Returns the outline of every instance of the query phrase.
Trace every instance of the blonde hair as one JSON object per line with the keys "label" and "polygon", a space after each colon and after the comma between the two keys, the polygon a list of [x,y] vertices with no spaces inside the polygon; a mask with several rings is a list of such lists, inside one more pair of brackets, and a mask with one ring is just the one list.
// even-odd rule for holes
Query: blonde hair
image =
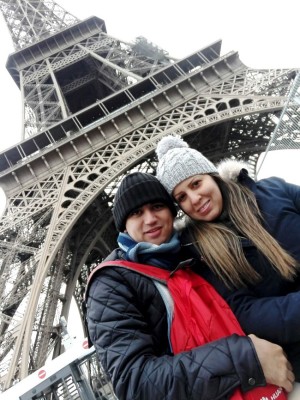
{"label": "blonde hair", "polygon": [[254,195],[250,190],[232,181],[225,181],[219,175],[211,174],[211,175],[218,185],[223,197],[223,210],[225,209],[234,228],[232,229],[221,222],[209,222],[190,220],[189,229],[199,252],[207,264],[220,279],[229,287],[236,286],[234,287],[244,286],[248,283],[255,283],[259,281],[261,277],[250,264],[244,255],[241,243],[241,236],[243,236],[251,241],[260,253],[265,256],[277,273],[287,280],[293,280],[296,274],[297,266],[296,260],[286,252],[272,236],[267,231],[262,224],[262,217]]}

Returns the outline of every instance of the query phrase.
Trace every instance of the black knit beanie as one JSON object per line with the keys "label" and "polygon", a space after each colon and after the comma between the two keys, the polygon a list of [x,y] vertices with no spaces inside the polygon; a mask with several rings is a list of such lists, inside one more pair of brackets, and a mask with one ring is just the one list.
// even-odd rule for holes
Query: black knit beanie
{"label": "black knit beanie", "polygon": [[122,181],[118,189],[114,199],[113,214],[116,227],[121,232],[125,231],[126,220],[129,214],[134,210],[148,203],[161,202],[168,206],[174,216],[176,216],[177,212],[175,205],[171,197],[156,177],[150,174],[138,172],[134,172],[126,176]]}

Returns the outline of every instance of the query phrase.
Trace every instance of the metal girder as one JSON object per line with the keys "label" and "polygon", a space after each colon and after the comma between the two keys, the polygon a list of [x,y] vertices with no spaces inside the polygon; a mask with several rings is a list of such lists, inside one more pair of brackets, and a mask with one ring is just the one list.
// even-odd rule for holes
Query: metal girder
{"label": "metal girder", "polygon": [[[215,163],[225,157],[243,158],[251,163],[254,169],[259,154],[264,150],[275,127],[274,118],[285,106],[290,88],[298,70],[293,69],[255,70],[246,68],[235,51],[220,57],[221,41],[216,42],[181,60],[170,59],[167,53],[150,45],[145,39],[139,38],[133,45],[107,35],[104,21],[95,17],[82,22],[71,18],[72,24],[64,27],[64,14],[55,15],[54,2],[45,1],[0,1],[0,7],[7,22],[19,51],[9,57],[8,68],[23,94],[23,106],[28,114],[24,128],[36,133],[0,154],[0,183],[8,198],[5,212],[0,222],[0,299],[0,382],[3,388],[9,387],[15,379],[21,379],[41,366],[60,340],[60,316],[68,317],[72,295],[81,304],[88,272],[114,248],[116,236],[111,210],[114,194],[123,175],[134,169],[154,173],[157,161],[154,153],[157,142],[166,134],[179,134]],[[24,21],[25,38],[21,40],[18,32],[13,29],[17,21]],[[32,35],[35,29],[39,34],[34,42]],[[16,21],[11,20],[11,12],[16,12]],[[40,14],[38,19],[31,15],[35,11]]]}

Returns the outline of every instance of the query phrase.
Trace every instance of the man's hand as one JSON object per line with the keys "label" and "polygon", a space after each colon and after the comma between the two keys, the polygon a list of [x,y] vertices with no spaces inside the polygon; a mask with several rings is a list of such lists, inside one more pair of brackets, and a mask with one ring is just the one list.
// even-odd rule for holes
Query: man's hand
{"label": "man's hand", "polygon": [[266,340],[261,339],[251,333],[248,337],[252,340],[252,341],[256,351],[257,355],[262,367],[267,383],[273,384],[284,388],[288,392],[292,391],[295,378],[291,365],[287,359],[282,347],[276,344],[274,344]]}

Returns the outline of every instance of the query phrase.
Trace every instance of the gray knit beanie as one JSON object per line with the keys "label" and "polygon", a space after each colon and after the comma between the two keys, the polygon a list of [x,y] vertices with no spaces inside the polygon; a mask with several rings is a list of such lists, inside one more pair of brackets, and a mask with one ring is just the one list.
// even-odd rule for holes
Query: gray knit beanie
{"label": "gray knit beanie", "polygon": [[188,178],[195,175],[200,174],[218,173],[217,169],[212,162],[211,162],[197,150],[190,148],[188,144],[179,136],[174,136],[170,135],[161,139],[157,146],[156,152],[158,157],[158,164],[156,174],[157,178],[161,182],[170,195],[179,183]]}
{"label": "gray knit beanie", "polygon": [[176,216],[177,212],[173,199],[167,192],[166,190],[156,177],[148,173],[134,172],[124,177],[117,191],[114,199],[113,210],[114,221],[118,231],[122,232],[124,231],[127,218],[132,211],[148,203],[161,202],[169,208],[174,216]]}

